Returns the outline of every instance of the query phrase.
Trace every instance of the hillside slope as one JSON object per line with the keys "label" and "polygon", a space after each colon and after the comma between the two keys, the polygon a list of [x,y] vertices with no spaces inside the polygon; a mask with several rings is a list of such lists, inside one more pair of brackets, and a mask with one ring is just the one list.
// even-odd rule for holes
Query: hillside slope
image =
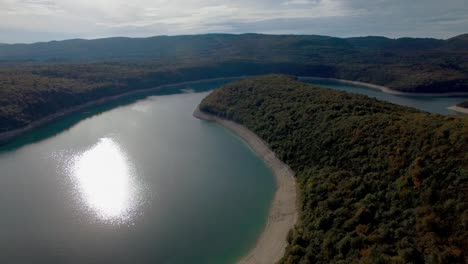
{"label": "hillside slope", "polygon": [[[83,39],[76,39],[28,44],[6,44],[0,46],[0,61],[35,61],[52,62],[56,61],[67,62],[155,59],[171,59],[198,58],[202,56],[211,59],[215,59],[220,55],[226,58],[242,58],[251,57],[280,60],[281,59],[304,59],[311,58],[323,61],[344,55],[346,60],[351,59],[359,60],[363,53],[375,53],[375,55],[385,55],[381,58],[386,61],[396,61],[395,55],[413,56],[421,52],[447,52],[459,49],[467,49],[468,41],[465,34],[446,40],[423,38],[409,38],[391,39],[384,37],[365,37],[343,38],[313,35],[298,35],[232,34],[203,34],[201,35],[161,36],[142,38],[133,38],[119,37],[87,40]],[[389,54],[379,54],[385,52]]]}
{"label": "hillside slope", "polygon": [[444,116],[420,112],[414,109],[395,105],[364,96],[324,89],[300,82],[291,77],[279,75],[270,75],[231,83],[213,92],[199,104],[202,111],[238,122],[253,131],[268,143],[273,151],[295,171],[300,188],[302,214],[298,225],[289,234],[287,251],[282,263],[462,263],[467,260],[468,220],[467,192],[468,188],[468,118]]}
{"label": "hillside slope", "polygon": [[149,38],[113,38],[90,40],[71,40],[29,44],[0,45],[0,133],[22,127],[47,116],[87,102],[130,91],[139,90],[169,83],[227,76],[237,76],[276,73],[352,80],[386,86],[399,91],[423,93],[468,92],[468,41],[464,35],[447,40],[406,38],[400,39],[390,39],[382,37],[339,38],[309,35],[209,34],[188,36],[161,36]]}

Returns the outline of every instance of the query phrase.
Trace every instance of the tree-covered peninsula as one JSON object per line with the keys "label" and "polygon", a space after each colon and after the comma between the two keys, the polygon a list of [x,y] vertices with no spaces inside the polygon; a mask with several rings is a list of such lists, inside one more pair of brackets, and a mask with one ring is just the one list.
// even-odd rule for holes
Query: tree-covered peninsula
{"label": "tree-covered peninsula", "polygon": [[201,111],[234,121],[247,127],[267,142],[272,150],[295,171],[299,188],[300,219],[288,236],[288,245],[282,263],[466,263],[468,234],[468,118],[432,114],[358,95],[326,89],[303,83],[292,77],[281,75],[269,75],[231,83],[213,92],[199,104]]}

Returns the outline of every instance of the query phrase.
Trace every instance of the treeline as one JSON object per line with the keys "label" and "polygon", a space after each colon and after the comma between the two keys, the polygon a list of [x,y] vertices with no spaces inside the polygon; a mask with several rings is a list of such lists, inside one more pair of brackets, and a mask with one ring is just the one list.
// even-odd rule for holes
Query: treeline
{"label": "treeline", "polygon": [[239,76],[247,74],[255,75],[273,72],[282,72],[305,75],[310,70],[324,75],[328,74],[329,68],[319,65],[302,65],[290,63],[253,63],[241,61],[233,61],[222,63],[212,63],[186,64],[175,66],[169,64],[165,65],[157,65],[152,63],[132,62],[84,64],[36,65],[11,65],[7,67],[0,67],[0,133],[24,126],[34,121],[65,109],[108,96],[116,95],[126,92],[151,88],[166,84],[212,78]]}
{"label": "treeline", "polygon": [[288,246],[281,263],[466,263],[468,248],[468,207],[467,203],[468,185],[468,118],[442,116],[384,102],[361,95],[357,95],[321,88],[300,82],[291,77],[279,75],[270,75],[239,81],[225,86],[212,92],[199,106],[202,111],[233,120],[249,128],[266,141],[277,155],[295,171],[300,191],[300,220],[288,236]]}
{"label": "treeline", "polygon": [[321,36],[302,36],[286,35],[280,36],[253,34],[234,35],[221,34],[167,37],[163,36],[143,39],[117,38],[90,40],[72,40],[34,44],[0,45],[0,133],[24,126],[35,120],[68,108],[103,97],[175,82],[227,76],[252,75],[271,73],[337,78],[373,83],[408,92],[468,92],[468,40],[465,35],[446,40],[405,38],[396,40],[380,37],[349,38],[345,39]]}

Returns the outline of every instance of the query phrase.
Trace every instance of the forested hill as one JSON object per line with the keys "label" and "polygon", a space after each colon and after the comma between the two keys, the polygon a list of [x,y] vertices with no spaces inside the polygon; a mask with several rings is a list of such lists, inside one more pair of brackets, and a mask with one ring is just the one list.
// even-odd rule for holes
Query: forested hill
{"label": "forested hill", "polygon": [[[361,62],[367,59],[389,62],[395,62],[402,57],[414,57],[421,53],[430,52],[433,56],[439,53],[462,52],[466,53],[468,48],[468,40],[464,34],[447,40],[424,38],[409,38],[391,39],[383,37],[371,37],[341,38],[313,35],[279,35],[245,34],[238,35],[226,34],[208,34],[204,35],[166,36],[160,36],[145,38],[130,38],[120,37],[89,40],[81,39],[76,39],[28,44],[0,45],[0,60],[7,61],[77,62],[147,59],[191,59],[195,58],[218,59],[220,55],[225,59],[244,58],[242,59],[283,60],[289,61],[313,59],[319,62],[333,63],[336,59],[348,61]],[[373,53],[377,58],[366,57]],[[429,58],[419,58],[415,63]]]}
{"label": "forested hill", "polygon": [[468,92],[468,38],[464,35],[445,40],[408,38],[392,39],[381,37],[340,38],[321,36],[244,34],[240,35],[218,34],[179,36],[170,37],[166,36],[139,39],[125,38],[114,38],[91,40],[70,40],[31,44],[0,45],[0,133],[23,127],[34,121],[75,106],[106,97],[131,91],[149,88],[164,84],[210,78],[278,73],[307,76],[344,79],[386,86],[399,91],[425,93]]}
{"label": "forested hill", "polygon": [[300,221],[288,236],[289,245],[281,263],[466,263],[467,255],[468,227],[468,118],[452,117],[426,113],[363,96],[321,88],[300,82],[291,77],[279,75],[270,75],[231,83],[213,92],[199,104],[202,111],[233,120],[249,128],[266,141],[279,157],[295,171],[299,185],[301,213]]}

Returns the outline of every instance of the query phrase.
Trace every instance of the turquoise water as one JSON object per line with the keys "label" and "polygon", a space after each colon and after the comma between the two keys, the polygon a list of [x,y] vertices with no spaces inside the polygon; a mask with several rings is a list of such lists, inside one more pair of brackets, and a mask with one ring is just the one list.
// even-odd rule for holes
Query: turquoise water
{"label": "turquoise water", "polygon": [[391,102],[397,104],[408,106],[432,113],[437,113],[446,115],[457,114],[457,113],[446,108],[468,100],[468,96],[464,97],[441,97],[409,96],[394,95],[385,93],[378,90],[362,86],[342,83],[331,80],[321,80],[304,77],[300,79],[306,82],[337,90],[353,93],[357,93],[362,94],[382,100]]}
{"label": "turquoise water", "polygon": [[[0,242],[0,263],[231,263],[247,252],[264,226],[275,188],[274,179],[266,165],[239,139],[221,126],[192,118],[192,112],[208,91],[228,81],[224,80],[175,87],[157,96],[142,95],[101,106],[89,111],[73,115],[30,133],[0,150]],[[334,89],[360,93],[432,112],[447,114],[452,113],[445,108],[464,100],[463,98],[420,98],[389,95],[372,89],[329,81],[312,81]],[[202,92],[180,94],[181,90]]]}
{"label": "turquoise water", "polygon": [[[0,210],[2,214],[0,221],[0,263],[232,263],[246,252],[255,242],[257,236],[263,229],[275,188],[274,179],[266,165],[239,139],[221,126],[193,118],[191,114],[206,93],[193,93],[151,97],[92,116],[69,127],[69,121],[63,119],[53,126],[42,128],[40,133],[47,135],[49,129],[53,130],[50,136],[37,141],[29,139],[29,143],[17,142],[15,148],[11,146],[0,153]],[[69,128],[57,134],[57,126]],[[215,82],[203,86],[214,88]]]}

